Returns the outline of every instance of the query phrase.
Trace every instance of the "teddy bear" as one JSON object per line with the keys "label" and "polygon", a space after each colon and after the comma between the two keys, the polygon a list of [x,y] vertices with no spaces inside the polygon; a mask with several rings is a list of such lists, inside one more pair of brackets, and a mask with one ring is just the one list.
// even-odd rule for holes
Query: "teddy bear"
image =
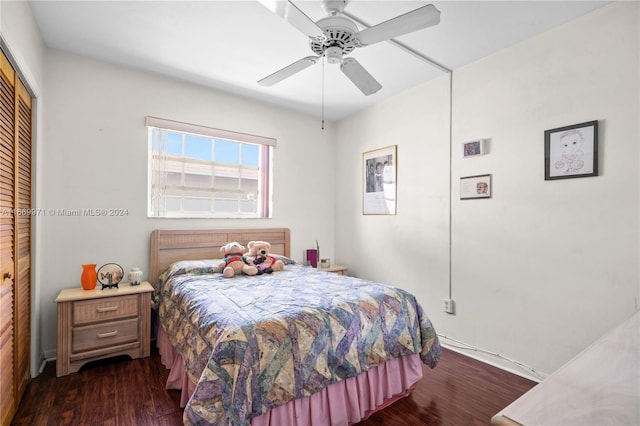
{"label": "teddy bear", "polygon": [[219,265],[219,268],[222,272],[225,278],[231,278],[242,273],[252,276],[257,274],[258,270],[256,266],[247,264],[243,257],[246,248],[237,242],[230,242],[220,248],[220,250],[224,255],[224,262]]}
{"label": "teddy bear", "polygon": [[264,241],[250,241],[247,245],[248,251],[244,257],[247,264],[256,266],[258,274],[269,273],[276,271],[282,271],[284,268],[284,262],[270,255],[269,252],[271,248],[271,243]]}

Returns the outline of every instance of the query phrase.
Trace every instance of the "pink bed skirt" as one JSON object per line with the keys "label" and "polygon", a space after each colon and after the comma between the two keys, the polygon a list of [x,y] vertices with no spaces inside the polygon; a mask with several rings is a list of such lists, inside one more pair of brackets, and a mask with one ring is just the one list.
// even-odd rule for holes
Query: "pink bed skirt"
{"label": "pink bed skirt", "polygon": [[[401,398],[409,395],[414,386],[422,377],[422,364],[418,355],[414,354],[388,361],[357,376],[331,385],[310,396],[295,400],[252,419],[251,426],[305,425],[310,426],[348,426],[359,422]],[[196,386],[188,379],[181,356],[176,353],[162,327],[158,326],[157,344],[163,365],[171,370],[165,388],[182,390],[181,397],[181,406],[185,407]]]}

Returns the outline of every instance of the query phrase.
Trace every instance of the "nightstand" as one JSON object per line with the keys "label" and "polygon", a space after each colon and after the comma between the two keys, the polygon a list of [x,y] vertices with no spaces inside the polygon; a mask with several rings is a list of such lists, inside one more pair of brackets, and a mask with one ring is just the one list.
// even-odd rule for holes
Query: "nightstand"
{"label": "nightstand", "polygon": [[118,355],[129,355],[132,359],[150,356],[150,334],[151,294],[154,290],[148,281],[132,287],[129,283],[120,283],[118,288],[85,290],[80,287],[61,290],[55,301],[57,302],[57,343],[56,374],[58,378],[78,371],[85,363]]}
{"label": "nightstand", "polygon": [[319,267],[317,268],[318,270],[330,272],[335,273],[341,275],[348,275],[348,267],[343,265],[334,264],[326,268]]}

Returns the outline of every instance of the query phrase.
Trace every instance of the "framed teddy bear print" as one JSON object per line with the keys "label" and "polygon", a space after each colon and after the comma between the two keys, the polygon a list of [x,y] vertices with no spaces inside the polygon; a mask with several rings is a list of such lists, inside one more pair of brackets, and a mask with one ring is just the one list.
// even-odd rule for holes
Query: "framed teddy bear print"
{"label": "framed teddy bear print", "polygon": [[598,176],[598,120],[562,127],[545,131],[545,180],[550,180],[594,176]]}

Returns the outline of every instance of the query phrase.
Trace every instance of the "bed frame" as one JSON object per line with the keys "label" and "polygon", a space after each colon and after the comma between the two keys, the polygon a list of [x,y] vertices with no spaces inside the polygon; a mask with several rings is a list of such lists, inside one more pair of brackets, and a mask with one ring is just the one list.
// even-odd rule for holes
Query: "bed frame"
{"label": "bed frame", "polygon": [[176,230],[155,230],[151,232],[149,270],[149,281],[155,287],[160,273],[172,263],[181,260],[216,259],[224,258],[219,249],[229,242],[237,242],[245,246],[250,241],[268,241],[271,245],[271,253],[290,257],[290,232],[288,228],[250,228],[246,229],[204,229]]}

